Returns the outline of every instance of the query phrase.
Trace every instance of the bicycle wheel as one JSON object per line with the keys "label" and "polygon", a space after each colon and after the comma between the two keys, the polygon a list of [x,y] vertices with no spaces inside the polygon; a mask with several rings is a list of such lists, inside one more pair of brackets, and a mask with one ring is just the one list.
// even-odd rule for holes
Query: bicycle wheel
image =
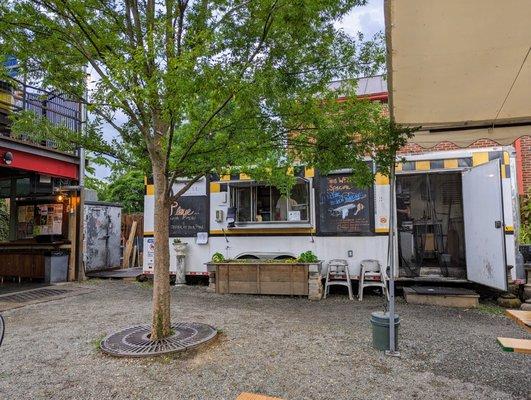
{"label": "bicycle wheel", "polygon": [[4,320],[1,314],[0,316],[0,345],[2,344],[4,336],[5,325]]}

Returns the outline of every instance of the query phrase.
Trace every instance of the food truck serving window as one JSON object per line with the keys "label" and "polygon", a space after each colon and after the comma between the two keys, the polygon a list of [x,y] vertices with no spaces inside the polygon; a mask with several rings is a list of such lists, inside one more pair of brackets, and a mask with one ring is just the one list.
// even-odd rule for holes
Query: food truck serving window
{"label": "food truck serving window", "polygon": [[280,190],[273,186],[256,182],[236,182],[229,184],[230,191],[231,207],[234,207],[236,211],[236,222],[244,223],[279,222],[309,222],[309,184],[306,180],[298,179],[296,183],[292,188],[289,196],[282,194]]}

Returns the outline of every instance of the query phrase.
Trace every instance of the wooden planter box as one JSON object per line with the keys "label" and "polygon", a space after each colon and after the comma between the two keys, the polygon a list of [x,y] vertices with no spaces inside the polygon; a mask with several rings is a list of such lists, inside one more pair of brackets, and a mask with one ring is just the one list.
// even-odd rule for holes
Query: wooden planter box
{"label": "wooden planter box", "polygon": [[225,294],[225,293],[286,295],[298,295],[307,296],[309,293],[309,270],[311,264],[295,263],[265,263],[254,262],[250,263],[208,263],[209,271],[215,272],[215,289],[216,293]]}

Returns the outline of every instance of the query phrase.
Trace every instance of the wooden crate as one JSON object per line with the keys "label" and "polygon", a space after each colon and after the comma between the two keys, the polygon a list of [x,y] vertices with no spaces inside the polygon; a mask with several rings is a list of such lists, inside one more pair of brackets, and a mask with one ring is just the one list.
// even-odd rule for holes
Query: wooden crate
{"label": "wooden crate", "polygon": [[230,293],[286,295],[308,295],[308,264],[269,263],[226,263],[226,264],[216,264],[216,293]]}

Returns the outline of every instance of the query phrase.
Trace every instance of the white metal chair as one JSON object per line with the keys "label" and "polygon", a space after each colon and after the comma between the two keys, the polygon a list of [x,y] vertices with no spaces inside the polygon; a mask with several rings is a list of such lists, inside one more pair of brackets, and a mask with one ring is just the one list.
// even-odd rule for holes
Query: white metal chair
{"label": "white metal chair", "polygon": [[381,287],[383,292],[387,299],[389,299],[389,296],[387,284],[387,278],[386,271],[381,268],[380,263],[376,260],[362,260],[360,264],[361,266],[359,281],[358,299],[362,302],[363,296],[363,292],[364,288],[369,287]]}
{"label": "white metal chair", "polygon": [[348,264],[346,260],[342,259],[334,259],[329,261],[327,271],[325,287],[324,298],[326,298],[329,293],[329,287],[333,285],[339,285],[348,287],[349,299],[353,301],[353,294],[349,272]]}

